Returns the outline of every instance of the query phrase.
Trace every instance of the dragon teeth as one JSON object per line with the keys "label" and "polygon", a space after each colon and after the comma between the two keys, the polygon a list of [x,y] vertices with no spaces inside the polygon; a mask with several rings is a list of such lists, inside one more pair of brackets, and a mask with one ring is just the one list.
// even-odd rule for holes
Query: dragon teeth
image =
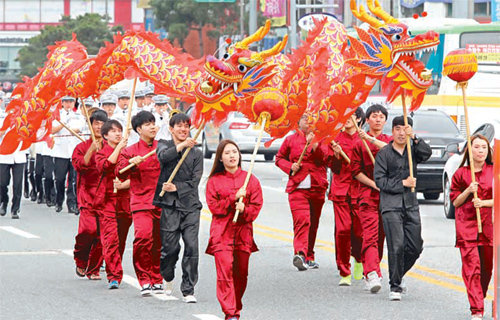
{"label": "dragon teeth", "polygon": [[236,83],[234,83],[233,86],[234,92],[237,92],[238,88],[238,84]]}

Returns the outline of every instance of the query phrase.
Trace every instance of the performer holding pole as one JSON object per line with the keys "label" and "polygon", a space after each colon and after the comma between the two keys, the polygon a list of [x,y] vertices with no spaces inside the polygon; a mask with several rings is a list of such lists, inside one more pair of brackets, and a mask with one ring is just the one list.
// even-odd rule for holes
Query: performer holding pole
{"label": "performer holding pole", "polygon": [[[408,159],[409,167],[409,177],[413,179],[414,177],[414,170],[412,152],[410,139],[410,135],[407,135],[406,140],[406,147]],[[403,89],[401,96],[402,101],[403,115],[404,123],[405,127],[411,126],[408,122],[407,110],[405,96],[404,90]],[[416,185],[411,187],[411,192],[415,192],[415,189]]]}
{"label": "performer holding pole", "polygon": [[[217,273],[217,296],[226,319],[239,319],[242,306],[242,300],[247,284],[248,269],[250,254],[258,250],[253,238],[253,222],[257,217],[263,205],[262,190],[258,179],[252,175],[247,183],[248,173],[241,169],[241,154],[238,147],[232,140],[222,140],[217,149],[213,166],[207,183],[206,194],[207,204],[212,214],[212,221],[210,229],[210,237],[206,253],[214,256]],[[235,209],[241,212],[236,223],[230,223]],[[244,198],[242,202],[237,200]]]}

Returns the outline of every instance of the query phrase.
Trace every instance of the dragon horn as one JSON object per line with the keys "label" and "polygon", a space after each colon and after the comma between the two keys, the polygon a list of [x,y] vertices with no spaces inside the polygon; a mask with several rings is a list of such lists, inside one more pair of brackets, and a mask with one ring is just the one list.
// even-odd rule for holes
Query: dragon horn
{"label": "dragon horn", "polygon": [[[367,5],[370,11],[377,17],[381,19],[386,23],[398,23],[399,21],[383,10],[378,0],[372,1],[374,0],[367,0]],[[375,2],[375,5],[372,3]]]}
{"label": "dragon horn", "polygon": [[265,25],[259,28],[255,33],[250,36],[245,38],[239,42],[235,44],[235,47],[241,49],[248,49],[248,46],[252,43],[259,41],[264,38],[267,33],[269,32],[271,25],[271,21],[267,20]]}
{"label": "dragon horn", "polygon": [[269,49],[264,51],[252,54],[252,59],[263,61],[264,60],[268,57],[273,56],[277,54],[283,50],[286,46],[288,38],[288,35],[285,35],[282,41],[278,42],[276,45]]}
{"label": "dragon horn", "polygon": [[375,28],[379,28],[385,25],[381,22],[377,19],[369,15],[364,8],[363,4],[359,6],[359,12],[356,6],[356,0],[351,0],[350,3],[351,10],[354,16],[361,21],[368,23],[371,26]]}

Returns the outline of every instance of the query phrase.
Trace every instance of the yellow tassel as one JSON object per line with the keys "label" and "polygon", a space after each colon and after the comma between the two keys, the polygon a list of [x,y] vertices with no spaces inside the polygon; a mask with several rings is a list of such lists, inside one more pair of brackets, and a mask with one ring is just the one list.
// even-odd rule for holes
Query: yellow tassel
{"label": "yellow tassel", "polygon": [[478,69],[477,63],[466,63],[468,64],[452,65],[445,66],[442,73],[446,76],[450,74],[458,73],[463,72],[477,72],[477,67]]}

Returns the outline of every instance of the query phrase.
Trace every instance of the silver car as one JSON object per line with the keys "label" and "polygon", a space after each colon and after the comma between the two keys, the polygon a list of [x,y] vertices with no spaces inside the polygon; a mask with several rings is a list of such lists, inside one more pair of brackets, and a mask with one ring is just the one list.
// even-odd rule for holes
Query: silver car
{"label": "silver car", "polygon": [[[450,193],[452,177],[458,168],[463,158],[466,145],[466,141],[459,144],[455,143],[448,145],[446,152],[451,155],[445,164],[442,180],[444,193],[444,210],[445,216],[449,219],[455,219],[455,209],[450,199]],[[500,139],[500,120],[493,120],[485,123],[475,130],[474,134],[480,133],[489,140],[491,147],[493,147],[494,141],[496,139]]]}
{"label": "silver car", "polygon": [[[213,153],[215,152],[220,141],[224,139],[234,140],[239,147],[242,154],[249,154],[253,153],[254,147],[257,141],[260,129],[259,127],[249,121],[242,113],[236,112],[231,112],[228,116],[227,120],[218,127],[213,126],[211,123],[208,123],[203,131],[201,143],[204,157],[210,159]],[[284,139],[285,138],[278,139],[272,142],[268,149],[264,145],[264,143],[271,140],[270,135],[264,132],[258,154],[263,154],[266,161],[272,161],[279,149]]]}

